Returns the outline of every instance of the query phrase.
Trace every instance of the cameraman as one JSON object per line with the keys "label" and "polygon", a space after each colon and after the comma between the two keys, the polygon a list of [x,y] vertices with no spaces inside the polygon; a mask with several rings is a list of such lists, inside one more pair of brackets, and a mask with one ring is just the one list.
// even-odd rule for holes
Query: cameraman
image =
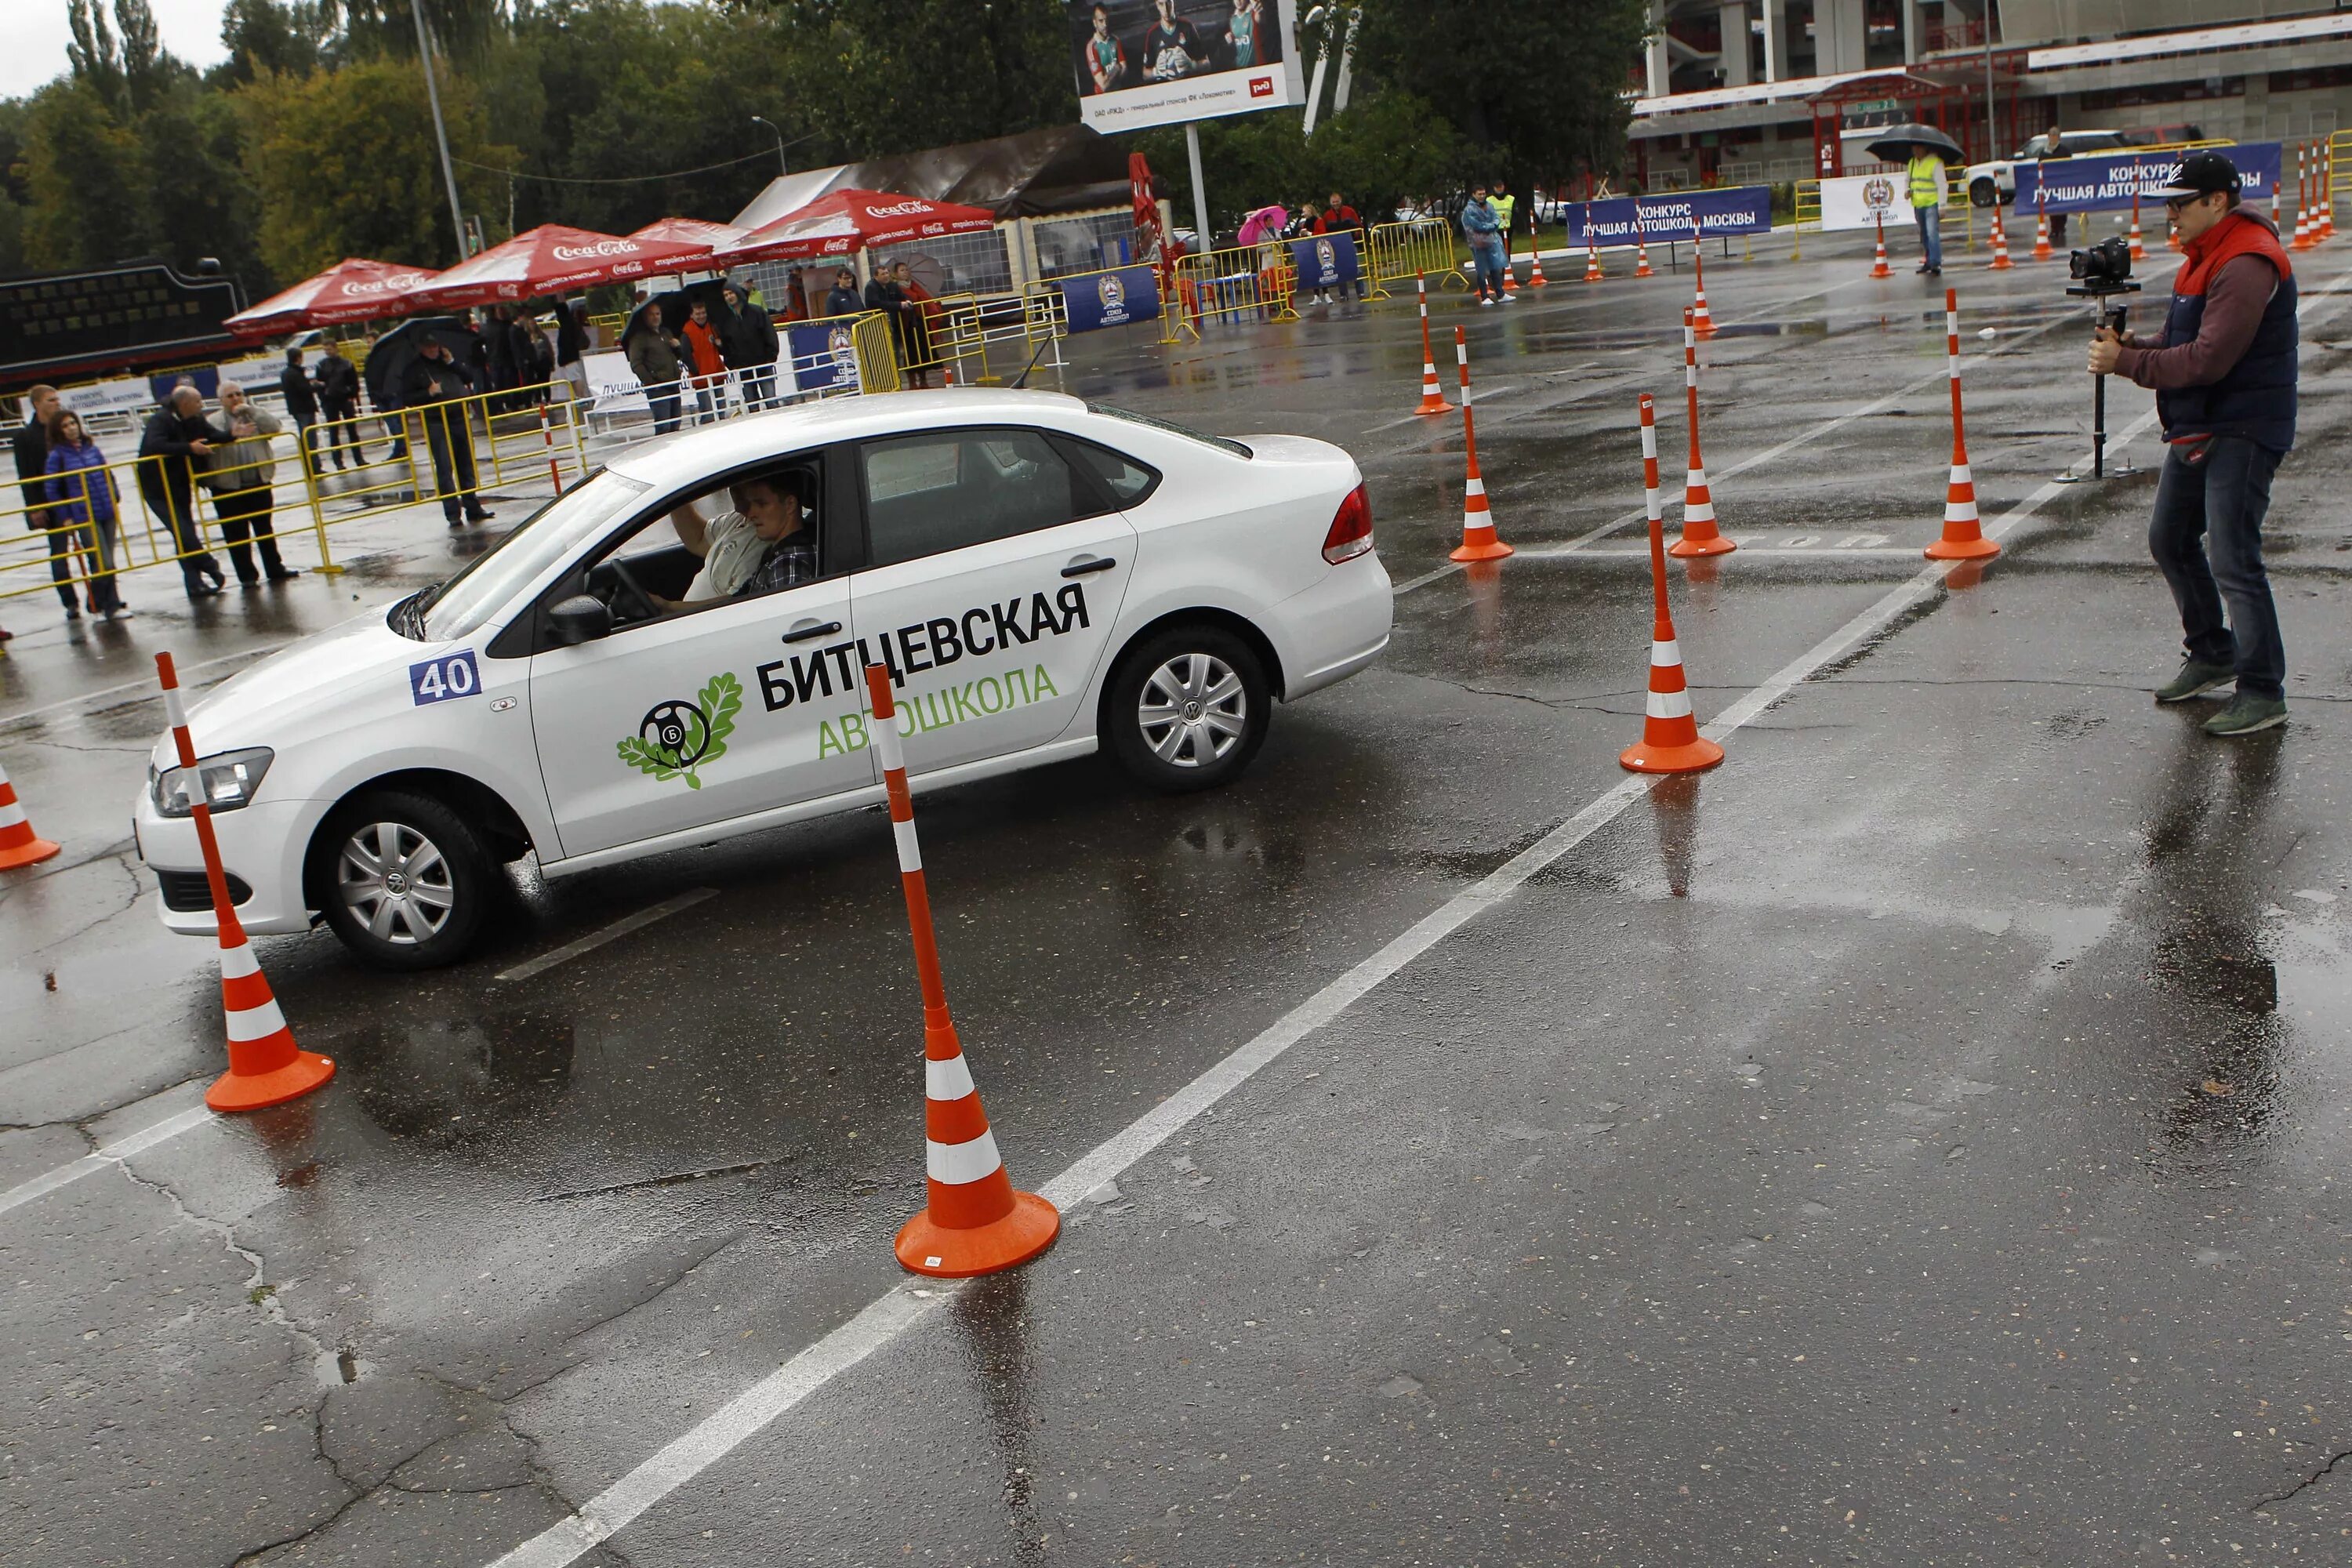
{"label": "cameraman", "polygon": [[2297,292],[2289,259],[2268,219],[2240,205],[2241,179],[2231,161],[2218,151],[2187,154],[2175,183],[2161,192],[2186,248],[2163,331],[2146,344],[2101,327],[2088,354],[2093,374],[2117,373],[2156,392],[2168,452],[2162,470],[2149,534],[2151,552],[2173,592],[2185,630],[2186,661],[2173,680],[2155,693],[2158,702],[2180,703],[2236,679],[2235,698],[2202,727],[2217,737],[2247,734],[2284,723],[2285,656],[2261,553],[2260,533],[2276,467],[2294,443],[2298,350]]}

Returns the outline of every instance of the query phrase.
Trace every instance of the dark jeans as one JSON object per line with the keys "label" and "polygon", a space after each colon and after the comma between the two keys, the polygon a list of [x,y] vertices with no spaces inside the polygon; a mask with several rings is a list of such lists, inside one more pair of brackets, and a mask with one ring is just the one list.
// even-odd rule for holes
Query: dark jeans
{"label": "dark jeans", "polygon": [[330,401],[323,405],[324,416],[331,427],[327,431],[322,461],[330,458],[338,468],[345,467],[347,455],[351,462],[363,464],[365,459],[356,424],[345,422],[357,420],[356,405]]}
{"label": "dark jeans", "polygon": [[2235,667],[2239,693],[2271,699],[2283,699],[2286,663],[2276,612],[2262,557],[2261,529],[2269,505],[2273,476],[2284,455],[2242,438],[2224,437],[2208,441],[2202,463],[2189,462],[2180,447],[2170,448],[2162,469],[2148,537],[2151,552],[2171,588],[2181,616],[2187,656],[2200,663]]}
{"label": "dark jeans", "polygon": [[73,582],[76,575],[75,554],[87,547],[79,532],[45,532],[52,520],[63,521],[63,514],[43,509],[26,511],[27,528],[37,536],[44,536],[43,542],[49,554],[49,564],[58,599],[67,610],[79,612],[79,604]]}
{"label": "dark jeans", "polygon": [[773,404],[775,396],[775,374],[773,366],[744,370],[742,379],[742,397],[746,407],[751,409],[764,408]]}
{"label": "dark jeans", "polygon": [[1931,207],[1914,208],[1915,217],[1921,237],[1923,262],[1932,271],[1941,271],[1940,208]]}
{"label": "dark jeans", "polygon": [[215,495],[215,509],[225,543],[237,578],[248,585],[259,581],[247,542],[249,536],[260,554],[262,572],[274,578],[286,574],[278,548],[271,521],[272,491],[266,487]]}
{"label": "dark jeans", "polygon": [[144,501],[152,515],[164,521],[172,536],[185,589],[192,595],[205,585],[205,579],[222,576],[217,559],[205,548],[192,490],[142,472],[140,486]]}
{"label": "dark jeans", "polygon": [[1504,253],[1499,244],[1489,246],[1472,244],[1470,253],[1475,268],[1478,295],[1483,298],[1490,296],[1499,299],[1504,292],[1503,282]]}
{"label": "dark jeans", "polygon": [[479,519],[485,510],[477,491],[478,480],[468,417],[463,407],[454,413],[446,405],[431,405],[418,411],[430,450],[436,486],[446,519],[454,523],[460,519],[461,506],[466,516]]}
{"label": "dark jeans", "polygon": [[2065,247],[2067,243],[2068,215],[2061,212],[2048,215],[2050,222],[2052,241],[2054,248]]}
{"label": "dark jeans", "polygon": [[674,389],[666,393],[648,392],[648,401],[653,416],[655,434],[666,434],[680,428],[679,396],[674,388],[676,384],[670,384]]}

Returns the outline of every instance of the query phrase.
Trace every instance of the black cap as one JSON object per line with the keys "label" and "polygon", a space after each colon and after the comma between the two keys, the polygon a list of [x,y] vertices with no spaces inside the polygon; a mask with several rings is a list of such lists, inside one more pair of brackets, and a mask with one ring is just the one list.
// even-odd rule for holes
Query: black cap
{"label": "black cap", "polygon": [[2217,193],[2240,194],[2242,181],[2233,163],[2220,151],[2201,150],[2189,153],[2183,158],[2174,180],[2154,194],[2163,199],[2200,196]]}

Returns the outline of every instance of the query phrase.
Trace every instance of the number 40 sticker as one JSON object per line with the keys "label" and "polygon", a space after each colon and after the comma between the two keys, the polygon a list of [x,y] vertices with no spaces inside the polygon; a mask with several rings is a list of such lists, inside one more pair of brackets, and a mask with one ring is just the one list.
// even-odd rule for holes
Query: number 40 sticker
{"label": "number 40 sticker", "polygon": [[409,666],[409,673],[414,704],[422,705],[478,695],[481,686],[473,651],[467,649]]}

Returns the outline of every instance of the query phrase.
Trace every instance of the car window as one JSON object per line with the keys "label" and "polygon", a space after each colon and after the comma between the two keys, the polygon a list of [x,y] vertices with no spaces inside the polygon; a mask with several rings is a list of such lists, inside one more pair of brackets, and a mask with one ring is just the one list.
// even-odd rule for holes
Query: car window
{"label": "car window", "polygon": [[1097,510],[1070,468],[1043,436],[1032,430],[986,429],[940,432],[866,443],[860,453],[866,490],[869,565],[884,566],[1060,525]]}
{"label": "car window", "polygon": [[1107,447],[1074,437],[1066,437],[1070,447],[1120,508],[1138,504],[1155,488],[1160,476],[1155,471]]}
{"label": "car window", "polygon": [[524,584],[637,505],[651,487],[607,470],[600,470],[541,508],[417,605],[423,619],[416,635],[438,640],[467,637],[507,605]]}
{"label": "car window", "polygon": [[[821,463],[813,456],[772,466],[667,500],[658,510],[605,543],[585,574],[585,591],[611,609],[616,630],[759,597],[819,580],[828,562]],[[772,540],[760,535],[759,523],[795,516],[799,523]]]}

